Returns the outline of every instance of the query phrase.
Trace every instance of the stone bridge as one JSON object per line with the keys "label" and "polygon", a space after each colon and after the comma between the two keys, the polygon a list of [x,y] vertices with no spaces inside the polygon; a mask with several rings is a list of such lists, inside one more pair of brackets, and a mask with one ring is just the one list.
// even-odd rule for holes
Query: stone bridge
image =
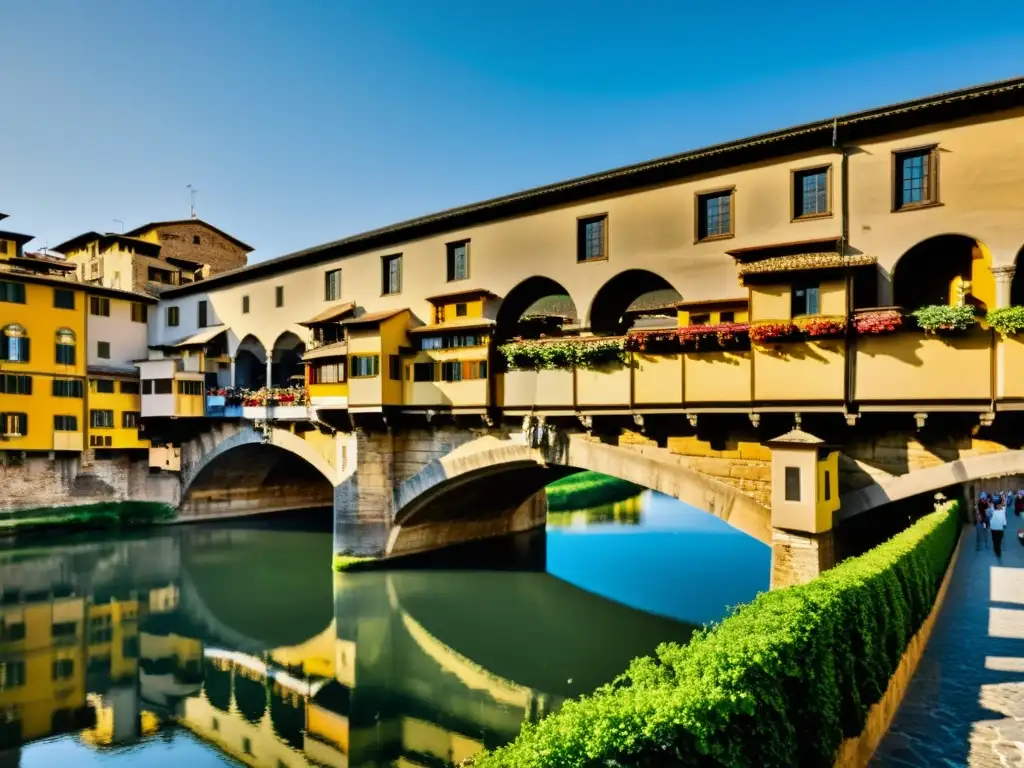
{"label": "stone bridge", "polygon": [[[435,422],[379,423],[336,432],[228,422],[217,423],[182,446],[181,516],[189,519],[323,506],[333,508],[336,553],[389,557],[419,553],[459,543],[527,531],[543,526],[546,516],[545,485],[578,470],[595,470],[669,495],[709,513],[773,547],[782,569],[797,581],[835,562],[835,535],[804,536],[772,524],[772,452],[766,443],[787,428],[785,417],[757,426],[737,423],[700,428],[667,416],[649,419],[641,433],[629,419],[593,426],[573,417],[551,419],[537,431],[524,430],[521,424],[485,425],[468,417]],[[805,415],[805,426],[839,451],[839,506],[832,523],[841,540],[851,521],[869,519],[883,529],[892,504],[946,490],[971,493],[973,482],[991,477],[1024,474],[1024,456],[1016,430],[936,421],[926,429],[892,429],[887,419],[862,419],[855,427]]]}

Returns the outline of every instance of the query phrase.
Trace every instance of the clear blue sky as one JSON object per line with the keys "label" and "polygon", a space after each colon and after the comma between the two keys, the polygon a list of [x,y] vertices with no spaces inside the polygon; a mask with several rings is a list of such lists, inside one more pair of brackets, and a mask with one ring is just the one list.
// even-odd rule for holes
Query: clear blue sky
{"label": "clear blue sky", "polygon": [[198,0],[1,0],[0,5],[0,210],[13,217],[0,225],[37,235],[39,247],[90,229],[104,230],[188,215],[187,183],[197,186],[199,215],[256,247],[255,261],[406,218],[562,179],[844,112],[1024,74],[1024,2],[1001,0],[986,3],[808,2],[671,2],[392,0],[328,1]]}

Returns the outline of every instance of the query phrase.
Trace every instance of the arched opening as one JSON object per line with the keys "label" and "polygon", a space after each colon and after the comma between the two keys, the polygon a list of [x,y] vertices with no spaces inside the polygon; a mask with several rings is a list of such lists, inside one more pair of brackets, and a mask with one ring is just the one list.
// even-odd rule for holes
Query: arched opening
{"label": "arched opening", "polygon": [[305,345],[297,335],[289,331],[285,331],[276,339],[272,352],[272,377],[271,386],[280,387],[299,385],[304,381],[302,358],[305,351]]}
{"label": "arched opening", "polygon": [[266,353],[262,343],[252,335],[247,335],[240,343],[235,354],[235,383],[237,387],[248,389],[257,389],[266,386]]}
{"label": "arched opening", "polygon": [[204,677],[203,690],[204,694],[212,706],[221,711],[228,712],[230,708],[232,681],[232,674],[230,666],[222,662],[208,659],[204,661]]}
{"label": "arched opening", "polygon": [[233,448],[215,457],[201,469],[185,490],[180,507],[181,514],[214,514],[221,511],[235,511],[268,512],[286,509],[329,507],[333,505],[333,485],[323,471],[302,456],[274,444],[248,443]]}
{"label": "arched opening", "polygon": [[503,299],[496,318],[495,337],[499,344],[515,337],[538,338],[544,335],[558,335],[575,330],[579,319],[576,307],[567,290],[561,285],[550,278],[535,276],[526,279],[514,287]]}
{"label": "arched opening", "polygon": [[977,240],[961,234],[947,234],[930,238],[915,245],[900,257],[892,272],[893,304],[909,311],[930,305],[946,305],[958,303],[960,291],[966,292],[965,300],[984,311],[994,304],[994,279],[991,273],[991,262],[987,249]]}
{"label": "arched opening", "polygon": [[271,721],[275,734],[295,749],[301,750],[303,746],[303,735],[305,727],[305,703],[303,697],[275,682],[270,697],[270,711]]}
{"label": "arched opening", "polygon": [[12,323],[5,326],[0,333],[0,360],[15,362],[29,362],[29,350],[30,342],[24,327],[16,323]]}
{"label": "arched opening", "polygon": [[1024,263],[1022,263],[1022,257],[1024,257],[1024,246],[1021,247],[1016,256],[1014,261],[1015,269],[1011,284],[1011,289],[1010,302],[1011,306],[1024,306],[1024,273]]}
{"label": "arched opening", "polygon": [[662,277],[646,270],[632,269],[618,274],[605,283],[598,291],[591,305],[589,317],[589,327],[597,335],[621,335],[634,326],[675,326],[676,306],[682,299],[681,294]]}
{"label": "arched opening", "polygon": [[76,336],[73,330],[68,328],[62,328],[57,331],[55,340],[56,346],[56,363],[64,365],[75,365],[75,360]]}
{"label": "arched opening", "polygon": [[236,665],[233,676],[235,701],[239,711],[246,720],[254,724],[261,720],[267,708],[267,692],[264,676],[258,672],[241,665]]}

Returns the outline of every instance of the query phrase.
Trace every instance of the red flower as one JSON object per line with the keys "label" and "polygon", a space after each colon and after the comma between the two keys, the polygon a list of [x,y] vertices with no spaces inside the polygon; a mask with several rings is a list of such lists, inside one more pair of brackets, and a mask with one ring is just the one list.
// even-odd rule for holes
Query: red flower
{"label": "red flower", "polygon": [[757,344],[791,341],[799,337],[799,329],[793,322],[764,322],[750,325],[749,332],[751,341]]}
{"label": "red flower", "polygon": [[854,330],[860,335],[878,335],[896,332],[903,326],[903,316],[898,310],[890,309],[867,312],[859,313],[854,316],[852,321]]}

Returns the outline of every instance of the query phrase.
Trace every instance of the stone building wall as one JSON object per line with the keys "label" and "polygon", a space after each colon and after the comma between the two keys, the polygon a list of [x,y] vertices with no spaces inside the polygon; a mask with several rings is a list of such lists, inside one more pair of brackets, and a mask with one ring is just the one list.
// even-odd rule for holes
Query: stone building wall
{"label": "stone building wall", "polygon": [[79,455],[58,456],[52,459],[47,455],[28,455],[24,459],[6,455],[0,465],[0,509],[18,509],[124,500],[143,500],[163,502],[173,505],[178,503],[179,484],[175,476],[164,474],[150,474],[147,454],[140,452],[99,452],[88,450]]}
{"label": "stone building wall", "polygon": [[[245,250],[199,220],[164,224],[157,228],[161,246],[161,258],[175,257],[197,261],[211,266],[211,275],[246,266],[247,254]],[[200,239],[197,244],[195,238]]]}

